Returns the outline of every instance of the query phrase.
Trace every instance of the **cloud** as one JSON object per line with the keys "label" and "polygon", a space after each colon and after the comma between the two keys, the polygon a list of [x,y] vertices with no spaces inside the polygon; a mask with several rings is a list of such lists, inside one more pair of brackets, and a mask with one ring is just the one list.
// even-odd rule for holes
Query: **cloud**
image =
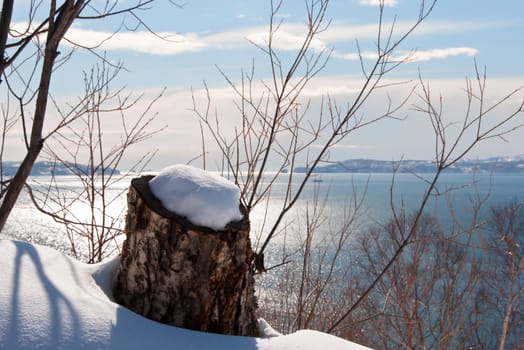
{"label": "cloud", "polygon": [[[475,49],[470,47],[457,47],[453,48],[436,49],[416,51],[410,54],[410,53],[403,55],[411,62],[423,62],[428,61],[434,59],[444,59],[449,57],[465,55],[466,56],[475,56],[479,51]],[[403,58],[401,56],[397,58]]]}
{"label": "cloud", "polygon": [[[253,26],[224,31],[212,34],[161,32],[154,35],[147,31],[139,31],[115,33],[75,27],[71,28],[66,35],[69,45],[76,44],[86,47],[97,48],[104,50],[123,50],[155,55],[176,55],[185,53],[216,49],[234,49],[248,46],[254,44],[265,48],[269,41],[268,26]],[[318,52],[329,48],[333,43],[375,37],[377,30],[376,24],[354,26],[334,25],[317,35],[310,44],[311,49]],[[292,51],[300,49],[304,43],[306,28],[303,23],[282,23],[271,39],[273,48],[284,51]],[[395,28],[400,31],[409,29],[412,24],[407,22],[398,22]]]}
{"label": "cloud", "polygon": [[[450,57],[465,55],[466,56],[474,56],[478,53],[477,49],[469,47],[453,47],[451,48],[442,48],[426,50],[418,50],[410,52],[403,52],[391,58],[391,61],[400,61],[404,60],[410,62],[424,62],[436,59],[444,59]],[[352,53],[344,54],[336,52],[332,56],[352,61],[363,59],[366,60],[373,60],[377,59],[377,52],[364,51],[359,54],[357,53]]]}
{"label": "cloud", "polygon": [[393,7],[397,5],[398,4],[398,0],[359,0],[359,4],[361,5],[368,6],[378,6],[382,4],[382,2],[384,6]]}
{"label": "cloud", "polygon": [[[118,50],[154,55],[168,55],[172,56],[192,52],[199,52],[217,49],[229,50],[247,47],[252,43],[265,47],[269,39],[267,26],[256,26],[237,28],[211,34],[193,33],[160,32],[154,35],[147,31],[139,31],[115,33],[74,26],[68,32],[66,37],[69,42],[63,42],[67,45],[76,44],[87,47],[97,47],[105,51]],[[318,34],[311,43],[311,49],[318,52],[330,48],[337,43],[351,42],[356,39],[376,39],[377,31],[377,23],[358,25],[347,25],[343,23],[334,21],[328,29]],[[414,32],[413,36],[424,36],[432,34],[452,33],[468,31],[477,31],[508,24],[493,22],[463,21],[427,21]],[[284,51],[293,51],[298,49],[302,46],[307,29],[304,23],[282,23],[272,38],[273,48]],[[407,21],[397,21],[394,26],[395,33],[404,33],[412,27],[413,22]],[[413,58],[417,60],[428,60],[424,57],[435,57],[439,55],[449,55],[451,51],[439,52],[425,52],[421,51]],[[19,22],[14,24],[13,29],[17,28],[22,31],[27,27],[27,23]],[[346,59],[358,59],[358,55],[352,54],[346,54]],[[386,29],[392,24],[383,23]],[[472,54],[462,50],[460,54]]]}
{"label": "cloud", "polygon": [[[437,20],[426,20],[409,35],[412,37],[422,37],[426,38],[429,35],[436,35],[483,31],[505,26],[511,26],[512,23],[493,21],[459,21]],[[378,28],[378,24],[374,22],[372,23],[360,25],[348,25],[342,22],[334,21],[330,27],[318,35],[318,39],[326,43],[346,42],[357,39],[371,39],[376,40]],[[393,38],[397,37],[413,28],[414,22],[406,20],[399,20],[394,23],[388,22],[382,23],[383,28],[387,30],[393,29]]]}
{"label": "cloud", "polygon": [[[211,46],[206,38],[213,39],[212,36],[200,36],[194,33],[189,33],[181,34],[173,32],[159,32],[154,35],[148,31],[114,32],[103,31],[73,26],[67,31],[63,44],[69,46],[73,45],[90,48],[97,48],[108,51],[115,50],[123,50],[156,55],[175,55],[187,52],[201,51]],[[15,32],[19,35],[35,30],[34,26],[26,22],[17,22],[12,24],[10,30]],[[40,35],[40,40],[45,40],[45,34]]]}
{"label": "cloud", "polygon": [[[76,44],[86,47],[99,48],[105,50],[124,50],[156,55],[176,55],[184,53],[215,49],[233,49],[248,46],[253,43],[262,47],[266,47],[269,40],[267,26],[256,26],[204,35],[189,33],[181,34],[177,33],[161,32],[154,35],[150,32],[142,31],[115,33],[77,28],[73,28],[67,33],[66,38],[71,44]],[[304,24],[284,24],[274,34],[272,38],[272,44],[275,49],[284,50],[296,50],[303,46],[304,38]],[[326,48],[326,42],[315,38],[309,46],[317,52]]]}
{"label": "cloud", "polygon": [[[366,148],[366,146],[354,144],[336,144],[332,146],[332,149],[355,149]],[[311,148],[323,148],[326,146],[323,144],[314,144],[309,147]]]}
{"label": "cloud", "polygon": [[[70,43],[88,47],[95,47],[105,50],[124,50],[156,55],[176,55],[184,53],[215,49],[232,49],[246,47],[252,44],[266,47],[269,40],[267,26],[257,26],[228,31],[207,35],[199,35],[195,33],[187,33],[183,34],[162,32],[155,35],[142,31],[114,33],[77,28],[73,28],[67,33],[66,38]],[[303,46],[304,38],[304,25],[300,24],[282,25],[272,37],[273,48],[287,51],[296,50]],[[311,50],[320,51],[327,47],[326,42],[317,38],[310,43]]]}
{"label": "cloud", "polygon": [[[87,47],[97,47],[103,50],[123,50],[155,55],[177,55],[190,52],[218,49],[235,49],[245,47],[254,44],[265,48],[269,40],[268,28],[264,26],[253,26],[224,31],[212,34],[161,32],[154,35],[146,31],[141,31],[114,33],[74,27],[70,29],[66,36],[67,40],[72,43]],[[318,34],[310,44],[311,49],[318,52],[327,49],[334,43],[376,37],[377,27],[374,23],[367,25],[352,26],[342,25],[333,25],[326,30]],[[304,23],[282,23],[271,39],[274,50],[292,51],[300,49],[303,45],[306,31]],[[409,29],[413,23],[399,21],[394,28],[399,31],[404,31]]]}
{"label": "cloud", "polygon": [[357,61],[361,59],[361,58],[365,60],[376,60],[377,58],[377,54],[376,52],[366,51],[362,51],[364,52],[356,53],[350,53],[342,54],[344,53],[335,52],[331,55],[334,57],[344,59],[351,61]]}
{"label": "cloud", "polygon": [[201,51],[208,46],[206,42],[193,33],[182,34],[163,32],[158,33],[154,35],[148,32],[140,31],[115,33],[77,28],[71,28],[67,33],[66,38],[69,42],[86,47],[97,47],[104,50],[126,50],[149,54],[162,55],[175,55],[187,52]]}
{"label": "cloud", "polygon": [[[307,30],[304,24],[282,24],[274,34],[272,38],[272,42],[273,48],[287,51],[298,50],[303,46],[304,41]],[[259,27],[254,30],[248,30],[245,38],[249,41],[263,47],[266,46],[269,40],[269,36],[267,27]],[[317,36],[311,41],[310,48],[316,51],[320,51],[326,49],[328,46],[327,42],[321,36]]]}

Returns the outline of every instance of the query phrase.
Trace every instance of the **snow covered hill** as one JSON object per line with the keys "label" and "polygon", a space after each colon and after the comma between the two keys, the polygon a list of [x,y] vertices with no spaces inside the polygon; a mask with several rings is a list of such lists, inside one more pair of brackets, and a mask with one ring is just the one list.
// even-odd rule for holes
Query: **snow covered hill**
{"label": "snow covered hill", "polygon": [[[31,169],[31,176],[46,176],[81,175],[90,174],[92,171],[88,165],[80,164],[67,163],[44,161],[37,161]],[[5,161],[1,163],[1,171],[4,176],[13,176],[17,171],[20,166],[21,162],[17,161]],[[120,174],[119,170],[108,167],[103,170],[107,173]],[[98,168],[94,170],[96,174],[102,174],[102,169]]]}
{"label": "snow covered hill", "polygon": [[[317,173],[392,173],[394,169],[398,167],[397,173],[434,173],[436,169],[436,162],[429,160],[412,160],[390,161],[367,159],[348,159],[348,160],[337,162],[332,162],[332,164],[317,167],[314,172]],[[484,173],[488,174],[495,173],[515,173],[520,174],[524,173],[524,155],[510,157],[495,157],[483,159],[463,159],[444,171],[447,173]],[[298,167],[293,170],[299,173],[305,172],[308,169],[304,167]]]}
{"label": "snow covered hill", "polygon": [[367,348],[324,333],[306,330],[287,335],[279,335],[261,319],[260,323],[264,338],[237,337],[204,333],[177,328],[154,322],[144,318],[115,303],[112,299],[111,285],[118,263],[117,259],[96,265],[87,265],[74,260],[50,248],[9,240],[0,240],[0,263],[2,274],[0,285],[0,349],[114,349],[175,349],[179,350],[196,349],[258,350],[297,349],[363,350]]}

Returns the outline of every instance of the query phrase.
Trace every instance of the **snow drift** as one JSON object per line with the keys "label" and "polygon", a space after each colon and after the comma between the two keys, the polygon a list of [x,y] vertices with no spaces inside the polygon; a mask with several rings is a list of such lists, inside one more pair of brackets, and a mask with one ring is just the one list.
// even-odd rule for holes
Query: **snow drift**
{"label": "snow drift", "polygon": [[205,333],[182,329],[161,324],[144,318],[115,303],[112,299],[112,280],[118,264],[118,259],[95,265],[88,265],[74,260],[51,248],[7,240],[0,240],[0,265],[2,269],[2,279],[0,283],[0,349],[127,349],[202,349],[253,350],[306,349],[354,350],[367,348],[333,336],[314,331],[304,330],[288,335],[279,335],[261,319],[261,329],[265,337],[259,338],[239,337]]}
{"label": "snow drift", "polygon": [[221,176],[187,165],[174,165],[164,169],[149,182],[151,192],[161,201],[165,208],[185,217],[194,224],[211,228],[217,230],[222,230],[227,223],[243,219],[239,209],[240,199],[240,192],[237,186]]}

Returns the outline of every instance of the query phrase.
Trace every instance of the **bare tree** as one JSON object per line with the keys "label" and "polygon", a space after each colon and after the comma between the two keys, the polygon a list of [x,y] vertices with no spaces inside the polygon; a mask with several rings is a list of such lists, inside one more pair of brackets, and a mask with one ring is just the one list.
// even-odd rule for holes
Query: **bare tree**
{"label": "bare tree", "polygon": [[[9,60],[4,60],[0,71],[9,86],[9,79],[4,73],[6,67],[13,64],[13,59],[17,57],[32,39],[46,27],[47,36],[43,54],[43,62],[35,105],[33,121],[29,141],[26,137],[27,154],[15,176],[11,180],[0,207],[0,230],[2,229],[23,187],[33,165],[41,151],[44,141],[42,134],[46,112],[50,84],[54,66],[58,53],[58,45],[71,25],[82,9],[85,1],[66,1],[62,7],[56,8],[56,2],[52,1],[50,5],[49,17],[41,24],[40,28],[34,31],[17,43],[18,49]],[[0,28],[5,32],[0,33],[0,38],[4,39],[0,51],[5,55],[7,44],[8,32],[10,28],[13,0],[4,1],[3,9],[8,8],[10,14],[2,12],[2,18],[4,22],[0,24]]]}
{"label": "bare tree", "polygon": [[[467,231],[459,232],[450,231],[433,217],[425,215],[420,218],[412,241],[404,250],[378,282],[375,288],[362,303],[362,307],[352,321],[344,323],[345,327],[352,328],[356,327],[363,328],[368,336],[365,342],[372,347],[417,349],[422,348],[444,349],[473,347],[481,345],[475,342],[474,332],[481,329],[479,320],[486,315],[477,312],[474,304],[481,291],[481,281],[485,278],[483,262],[476,255],[475,249],[467,244],[478,232],[475,225]],[[359,237],[358,251],[362,252],[357,269],[357,278],[370,283],[382,272],[381,268],[395,251],[397,244],[405,234],[400,229],[396,218],[381,226],[375,226]],[[401,215],[399,219],[404,230],[409,229],[415,216]]]}
{"label": "bare tree", "polygon": [[[470,222],[466,225],[455,221],[454,208],[450,208],[453,225],[447,228],[430,216],[422,216],[412,241],[405,249],[403,254],[395,261],[363,303],[357,315],[365,320],[355,318],[344,324],[349,328],[364,328],[368,338],[361,338],[362,342],[374,347],[387,348],[433,348],[437,349],[460,348],[488,348],[493,349],[518,348],[522,342],[522,331],[523,323],[521,302],[523,293],[522,282],[523,262],[519,249],[522,245],[522,202],[511,202],[493,207],[489,216],[484,215],[488,196],[482,198],[477,195],[472,201]],[[374,267],[382,266],[402,234],[398,230],[398,224],[394,219],[383,226],[376,226],[358,240],[364,257],[359,260],[357,278],[365,280],[381,272]],[[400,216],[401,222],[408,228],[413,217]]]}
{"label": "bare tree", "polygon": [[261,303],[261,315],[281,332],[291,332],[305,328],[326,330],[333,321],[341,308],[347,307],[348,302],[355,299],[353,292],[357,290],[353,285],[353,241],[356,236],[355,232],[359,230],[363,213],[363,202],[366,193],[365,189],[360,193],[355,192],[336,213],[330,212],[327,206],[330,196],[330,190],[324,191],[325,187],[315,183],[313,197],[305,203],[305,212],[297,211],[294,220],[286,226],[285,248],[275,252],[268,257],[268,261],[277,272],[277,278],[270,273],[260,275],[258,281],[260,285],[259,296]]}
{"label": "bare tree", "polygon": [[[80,184],[78,189],[62,189],[54,176],[49,184],[38,186],[33,190],[28,186],[33,202],[39,210],[51,216],[56,222],[64,224],[72,255],[89,263],[100,262],[118,248],[117,238],[122,232],[122,219],[125,209],[120,197],[127,188],[115,192],[115,186],[126,178],[117,170],[126,152],[136,144],[154,135],[162,129],[152,129],[150,126],[157,114],[151,114],[152,105],[162,96],[162,92],[150,101],[141,112],[136,113],[138,102],[143,100],[143,95],[134,96],[121,89],[110,89],[109,84],[118,74],[120,67],[109,67],[103,64],[95,66],[91,71],[84,73],[85,92],[79,99],[82,103],[75,121],[63,127],[59,127],[49,140],[44,152],[51,162],[66,168],[75,176]],[[140,172],[155,152],[151,151],[145,153],[129,171]],[[111,213],[111,207],[120,206],[116,213]],[[114,130],[107,135],[107,130]]]}
{"label": "bare tree", "polygon": [[[62,1],[50,0],[47,12],[44,8],[47,2],[30,2],[26,23],[20,28],[15,28],[12,19],[14,0],[3,1],[0,22],[0,52],[1,56],[0,73],[7,98],[6,103],[2,103],[4,119],[2,134],[2,146],[9,130],[13,128],[15,123],[23,135],[26,154],[13,178],[3,179],[0,212],[0,231],[3,227],[28,177],[33,166],[50,135],[45,133],[44,129],[56,131],[74,121],[77,114],[73,105],[71,113],[65,113],[57,126],[47,125],[48,106],[51,96],[50,92],[51,80],[57,68],[71,56],[72,52],[60,52],[66,49],[60,45],[73,22],[81,19],[98,20],[113,16],[131,15],[138,23],[136,28],[145,24],[135,12],[149,7],[153,0],[137,0],[130,4],[119,5],[117,1],[108,1],[103,4],[95,4],[89,0],[66,0]],[[89,49],[101,58],[100,54],[96,53],[96,47],[85,47],[68,39],[68,44]],[[1,160],[7,151],[2,147]]]}
{"label": "bare tree", "polygon": [[[524,100],[518,103],[516,107],[500,116],[496,113],[510,101],[517,98],[524,88],[522,86],[508,93],[501,98],[491,103],[485,98],[487,83],[486,73],[481,74],[476,66],[476,76],[474,80],[466,80],[466,112],[456,129],[452,129],[453,124],[443,114],[443,100],[441,96],[435,101],[430,89],[429,84],[420,79],[421,92],[416,93],[422,103],[414,105],[414,110],[426,114],[432,126],[435,143],[435,174],[427,181],[427,187],[418,207],[415,217],[408,230],[402,229],[403,235],[396,245],[396,249],[387,263],[383,267],[382,272],[355,303],[339,320],[332,325],[329,331],[334,331],[337,327],[367,296],[375,287],[389,269],[402,254],[404,250],[412,241],[429,199],[434,195],[439,194],[438,181],[443,172],[458,162],[480,143],[495,138],[505,139],[504,137],[522,126],[520,119],[524,113]],[[399,229],[403,226],[398,213],[392,200],[391,205],[394,218]]]}
{"label": "bare tree", "polygon": [[[425,114],[433,133],[427,136],[434,138],[434,175],[424,180],[426,188],[414,213],[408,220],[402,210],[395,205],[393,192],[391,196],[391,208],[393,216],[390,231],[398,234],[389,250],[383,252],[385,259],[375,266],[376,273],[352,304],[338,310],[337,316],[325,330],[332,332],[338,332],[396,265],[411,244],[417,241],[417,232],[424,221],[424,210],[432,196],[440,194],[439,181],[441,174],[459,161],[481,143],[497,138],[501,139],[523,125],[524,100],[508,112],[501,110],[520,98],[523,87],[510,91],[494,102],[486,98],[488,85],[485,71],[476,68],[476,76],[465,83],[465,113],[458,121],[443,114],[443,96],[434,96],[429,84],[419,75],[418,84],[400,101],[389,101],[383,113],[369,117],[363,113],[369,98],[383,89],[397,87],[383,80],[389,73],[410,59],[410,54],[399,60],[394,52],[430,14],[437,2],[421,2],[419,16],[406,31],[399,34],[394,22],[388,25],[384,20],[384,1],[379,8],[378,27],[376,41],[376,58],[370,65],[361,57],[363,81],[355,98],[344,105],[334,100],[328,95],[324,97],[318,112],[311,109],[312,101],[302,96],[306,87],[325,66],[330,55],[329,50],[315,51],[312,45],[317,35],[327,29],[329,22],[325,17],[328,1],[312,1],[307,3],[307,29],[302,45],[291,60],[283,59],[273,43],[284,23],[276,21],[281,2],[273,3],[266,45],[257,45],[267,57],[272,74],[269,80],[257,81],[254,68],[244,73],[238,83],[223,73],[225,78],[237,96],[236,106],[239,112],[239,122],[232,135],[220,128],[218,117],[213,117],[210,91],[206,89],[206,101],[202,108],[194,96],[194,112],[221,152],[223,173],[234,179],[241,189],[243,203],[249,212],[258,205],[264,206],[271,197],[273,185],[277,177],[286,177],[287,185],[280,210],[262,235],[254,264],[259,271],[265,271],[264,254],[268,246],[286,226],[285,218],[302,195],[305,187],[318,165],[329,161],[330,150],[344,139],[366,127],[372,127],[382,120],[394,117],[413,97],[417,99],[411,112]],[[301,177],[292,171],[298,165],[305,165],[306,171]],[[450,248],[448,256],[452,258],[461,255],[459,248]],[[309,263],[305,255],[301,275],[307,276]],[[210,148],[206,143],[205,133],[202,132],[203,154]],[[314,143],[322,145],[314,154],[310,147]],[[270,164],[277,169],[276,173],[269,172]],[[304,244],[307,249],[309,240],[307,235]]]}
{"label": "bare tree", "polygon": [[522,301],[524,294],[524,203],[513,201],[508,203],[492,207],[490,224],[486,233],[485,247],[489,270],[485,285],[486,291],[483,301],[488,305],[487,309],[490,314],[489,334],[493,340],[498,340],[498,344],[492,344],[495,349],[517,348],[523,344],[524,320],[524,306]]}
{"label": "bare tree", "polygon": [[[213,120],[210,114],[211,98],[208,91],[207,104],[201,109],[195,101],[193,110],[222,152],[225,173],[231,176],[241,189],[243,203],[249,213],[256,205],[270,198],[272,182],[280,175],[287,174],[288,186],[280,213],[258,248],[259,268],[263,270],[263,256],[266,249],[279,230],[284,218],[296,203],[317,166],[329,160],[330,150],[350,135],[361,129],[372,125],[384,119],[391,118],[405,105],[413,90],[401,101],[391,101],[380,114],[369,117],[358,115],[370,97],[389,85],[382,82],[387,74],[408,60],[409,56],[399,61],[393,57],[396,49],[430,14],[436,2],[432,1],[429,5],[421,3],[419,16],[405,32],[397,33],[394,23],[389,26],[383,21],[384,7],[383,2],[379,10],[376,58],[368,67],[361,57],[363,80],[356,97],[344,107],[328,96],[323,99],[320,112],[312,119],[308,118],[312,101],[302,97],[303,92],[311,81],[325,66],[330,56],[330,50],[313,51],[312,44],[317,36],[328,28],[329,22],[325,17],[329,1],[307,1],[307,30],[301,46],[290,61],[282,59],[274,45],[282,24],[276,18],[282,2],[272,3],[268,37],[265,46],[256,45],[268,58],[272,75],[269,81],[262,81],[257,84],[254,68],[243,74],[239,85],[223,74],[238,98],[237,106],[241,120],[232,138],[228,138],[221,129],[217,119]],[[307,170],[302,178],[298,179],[293,171],[285,172],[303,164],[305,158]],[[315,154],[311,153],[310,145],[320,142],[321,146]],[[277,168],[277,172],[269,175],[268,168]]]}

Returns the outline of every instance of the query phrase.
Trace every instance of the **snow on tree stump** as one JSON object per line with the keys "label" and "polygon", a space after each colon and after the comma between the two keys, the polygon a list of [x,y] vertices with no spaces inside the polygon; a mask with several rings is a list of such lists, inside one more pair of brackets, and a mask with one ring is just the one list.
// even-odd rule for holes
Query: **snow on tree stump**
{"label": "snow on tree stump", "polygon": [[114,296],[117,302],[137,313],[155,321],[184,328],[208,332],[232,335],[259,336],[256,314],[257,305],[254,293],[254,282],[252,266],[253,254],[249,237],[250,226],[248,218],[244,215],[241,220],[230,222],[222,229],[218,230],[194,224],[185,217],[166,209],[160,200],[152,193],[148,184],[153,176],[145,176],[132,180],[128,195],[128,210],[126,222],[126,240],[123,246],[114,292]]}

